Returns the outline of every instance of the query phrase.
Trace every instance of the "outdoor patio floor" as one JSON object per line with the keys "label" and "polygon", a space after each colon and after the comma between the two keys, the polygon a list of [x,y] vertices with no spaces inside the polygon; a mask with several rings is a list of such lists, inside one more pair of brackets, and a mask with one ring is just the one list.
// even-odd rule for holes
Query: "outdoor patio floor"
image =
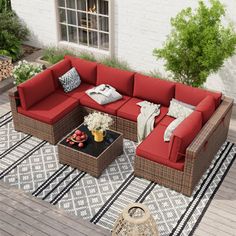
{"label": "outdoor patio floor", "polygon": [[[55,228],[60,231],[64,236],[71,232],[72,233],[68,235],[109,235],[108,231],[101,230],[99,226],[92,225],[79,218],[68,216],[60,210],[50,205],[45,206],[45,204],[38,200],[32,199],[33,197],[26,195],[21,191],[11,189],[7,186],[0,183],[0,231],[0,235],[26,235],[12,232],[19,232],[19,228],[25,229],[23,224],[19,223],[19,219],[23,219],[29,217],[29,213],[38,220],[39,224],[35,226],[35,232],[39,232],[36,226],[40,227],[47,226],[49,235],[53,235],[51,229]],[[236,178],[236,163],[234,162],[231,168],[217,192],[194,234],[199,236],[216,235],[236,235],[236,184],[235,186]],[[7,210],[5,203],[9,204],[7,197],[8,194],[12,196],[15,195],[15,202],[14,208],[18,209],[22,205],[21,202],[28,202],[29,203],[28,207],[36,210],[31,212],[22,210],[21,211],[17,211],[12,215],[13,209],[8,209],[10,213],[6,215]],[[233,112],[230,125],[230,129],[228,137],[229,141],[236,143],[236,106],[234,106]],[[10,110],[7,92],[0,95],[0,116],[4,114]],[[51,211],[54,213],[49,217],[52,217],[53,226],[49,227],[40,219],[44,219],[45,215],[45,209],[47,213]],[[64,222],[69,222],[73,221],[73,227],[61,226],[62,218]],[[8,217],[11,225],[4,223],[1,219],[8,219],[4,217]],[[77,234],[73,233],[75,228],[79,229]],[[9,230],[9,234],[4,233],[3,229]],[[38,208],[33,208],[35,203]],[[39,234],[33,233],[34,236]],[[19,216],[17,212],[20,212]]]}

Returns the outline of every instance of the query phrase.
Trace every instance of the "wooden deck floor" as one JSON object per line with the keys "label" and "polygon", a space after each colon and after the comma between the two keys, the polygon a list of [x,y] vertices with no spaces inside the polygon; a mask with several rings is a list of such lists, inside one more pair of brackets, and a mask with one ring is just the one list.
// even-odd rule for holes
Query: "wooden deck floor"
{"label": "wooden deck floor", "polygon": [[[0,235],[9,235],[5,233],[4,229],[10,229],[10,235],[27,235],[24,231],[17,231],[22,228],[32,230],[31,226],[27,225],[15,217],[19,213],[22,217],[23,221],[27,219],[31,220],[33,229],[36,226],[34,235],[44,235],[46,231],[50,235],[95,235],[107,235],[105,231],[91,233],[91,230],[100,230],[100,228],[92,226],[79,219],[72,218],[61,211],[56,210],[50,206],[32,199],[18,190],[10,190],[1,183],[0,188]],[[199,225],[194,235],[199,236],[215,235],[217,236],[232,235],[236,236],[236,163],[234,163],[214,197],[211,203]],[[229,141],[236,143],[236,106],[234,106],[228,138]],[[0,116],[9,111],[10,109],[7,93],[0,95]],[[33,211],[27,207],[27,202],[31,204],[35,204],[35,211]],[[50,225],[44,220],[49,218],[52,220]],[[64,225],[63,222],[68,222],[72,225]],[[8,202],[8,196],[11,196],[11,200]],[[51,234],[51,232],[58,232],[55,234]],[[39,224],[35,223],[39,220]]]}

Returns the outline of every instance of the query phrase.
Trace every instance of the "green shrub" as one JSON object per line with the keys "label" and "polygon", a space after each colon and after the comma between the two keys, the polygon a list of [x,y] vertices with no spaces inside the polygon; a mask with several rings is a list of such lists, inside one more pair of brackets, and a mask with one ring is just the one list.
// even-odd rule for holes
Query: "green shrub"
{"label": "green shrub", "polygon": [[191,8],[183,9],[176,17],[171,19],[172,30],[165,43],[163,49],[154,49],[154,55],[159,59],[163,59],[166,61],[165,65],[166,69],[172,73],[174,80],[196,87],[202,86],[210,74],[217,71],[223,64],[225,59],[231,56],[235,53],[236,41],[236,35],[231,25],[224,27],[221,22],[222,18],[225,14],[225,7],[217,0],[210,0],[211,6],[207,7],[203,1],[199,1],[199,6],[194,13]]}
{"label": "green shrub", "polygon": [[12,10],[11,5],[11,0],[0,0],[0,13],[7,12],[7,11],[11,11]]}
{"label": "green shrub", "polygon": [[83,51],[84,52],[80,52],[77,56],[82,59],[94,62],[96,62],[96,60],[95,56],[91,53],[90,53]]}
{"label": "green shrub", "polygon": [[28,29],[24,26],[22,24],[17,16],[14,12],[2,12],[0,15],[0,54],[13,57],[12,58],[14,62],[16,60],[20,57],[21,53],[21,45],[24,40],[27,40],[29,33]]}
{"label": "green shrub", "polygon": [[118,58],[112,57],[106,57],[102,59],[99,62],[107,66],[116,68],[129,71],[133,71],[132,70],[128,64],[127,62],[116,59]]}
{"label": "green shrub", "polygon": [[44,49],[43,53],[43,57],[42,59],[47,61],[51,64],[54,64],[62,60],[63,59],[65,55],[70,55],[74,56],[75,55],[74,53],[67,49],[60,48],[54,47],[49,47],[45,49]]}
{"label": "green shrub", "polygon": [[155,78],[163,79],[167,79],[169,78],[164,78],[164,77],[159,70],[155,69],[155,70],[150,71],[147,73],[145,74],[148,76]]}
{"label": "green shrub", "polygon": [[15,81],[13,82],[17,85],[18,85],[31,78],[43,70],[41,65],[38,65],[30,63],[24,60],[23,61],[19,61],[17,65],[16,65],[13,70],[13,74]]}

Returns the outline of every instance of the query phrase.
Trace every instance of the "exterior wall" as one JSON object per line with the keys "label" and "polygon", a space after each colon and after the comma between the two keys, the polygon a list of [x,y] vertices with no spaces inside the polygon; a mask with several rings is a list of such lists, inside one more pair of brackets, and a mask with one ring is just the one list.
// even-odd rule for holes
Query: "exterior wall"
{"label": "exterior wall", "polygon": [[[138,71],[142,71],[147,72],[156,70],[165,76],[167,74],[163,66],[163,62],[157,61],[152,55],[153,49],[162,47],[163,43],[170,31],[170,19],[183,9],[189,6],[193,8],[197,6],[198,0],[190,0],[186,1],[182,0],[150,0],[146,1],[140,0],[110,0],[112,3],[112,24],[114,33],[112,35],[114,48],[111,53],[119,58],[128,62],[130,66]],[[12,0],[12,4],[13,8],[20,17],[28,26],[32,33],[29,44],[36,46],[51,45],[58,45],[58,32],[56,6],[56,0],[44,1],[46,0],[36,0],[32,1],[24,0]],[[227,95],[236,99],[236,55],[226,62],[224,67],[216,74],[210,76],[206,84],[208,88],[222,91]],[[236,7],[236,0],[221,0],[225,5],[227,9],[227,17],[233,21],[236,28],[236,15],[234,14]]]}
{"label": "exterior wall", "polygon": [[[145,71],[156,70],[160,72],[161,74],[166,75],[163,65],[163,62],[157,61],[152,55],[153,48],[161,48],[166,38],[170,31],[170,19],[183,9],[189,6],[195,8],[198,4],[198,0],[190,0],[186,1],[182,0],[150,0],[146,1],[140,0],[115,0],[114,8],[115,14],[114,13],[115,41],[115,54],[120,58],[129,62],[130,66],[139,71]],[[236,56],[235,56],[226,62],[224,67],[216,74],[210,76],[205,86],[210,89],[223,91],[227,95],[233,97],[236,101]],[[236,29],[236,17],[235,13],[236,5],[236,0],[221,0],[225,5],[227,9],[227,17],[233,21]]]}
{"label": "exterior wall", "polygon": [[33,1],[25,0],[11,0],[12,4],[12,7],[20,18],[26,24],[29,29],[31,33],[30,39],[27,43],[30,45],[39,47],[57,44],[58,40],[57,24],[56,15],[56,9],[55,7],[56,1],[52,0],[47,1],[45,0],[31,0]]}

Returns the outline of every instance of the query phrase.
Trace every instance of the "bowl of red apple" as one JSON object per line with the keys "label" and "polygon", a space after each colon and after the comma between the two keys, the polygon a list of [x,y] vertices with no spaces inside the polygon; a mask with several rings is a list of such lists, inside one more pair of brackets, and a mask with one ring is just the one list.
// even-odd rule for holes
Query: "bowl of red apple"
{"label": "bowl of red apple", "polygon": [[66,139],[66,142],[70,145],[78,144],[76,145],[81,148],[84,147],[84,142],[88,139],[88,135],[84,132],[83,132],[80,130],[75,130],[75,132],[70,136]]}

